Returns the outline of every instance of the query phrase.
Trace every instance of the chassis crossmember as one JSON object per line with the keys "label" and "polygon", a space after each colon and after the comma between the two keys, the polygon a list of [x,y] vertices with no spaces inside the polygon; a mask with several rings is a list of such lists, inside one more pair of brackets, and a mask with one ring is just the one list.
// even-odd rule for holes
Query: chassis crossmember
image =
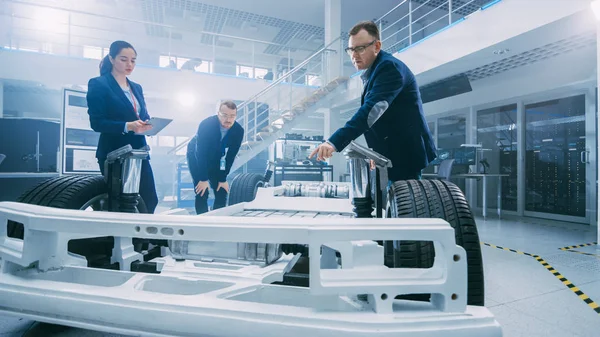
{"label": "chassis crossmember", "polygon": [[[454,230],[446,221],[439,219],[395,219],[353,218],[348,200],[313,198],[284,198],[282,188],[260,189],[255,201],[231,206],[201,216],[74,211],[10,202],[0,202],[0,224],[9,220],[24,224],[24,240],[8,238],[6,226],[0,226],[0,312],[41,321],[110,332],[149,336],[287,336],[291,337],[318,336],[395,336],[493,337],[502,336],[501,328],[487,308],[467,305],[467,261],[465,249],[455,244]],[[194,260],[174,258],[167,247],[163,257],[155,258],[160,274],[115,270],[88,268],[84,257],[68,253],[68,240],[114,235],[116,243],[112,259],[129,262],[137,254],[131,245],[131,237],[195,243],[230,245],[238,243],[287,244],[307,244],[309,254],[309,288],[278,284],[297,262],[299,255],[285,254],[272,263],[262,264],[240,260],[211,258]],[[432,268],[389,268],[383,265],[383,248],[374,240],[417,240],[434,242],[436,255]],[[430,303],[394,299],[400,294],[431,294]]]}

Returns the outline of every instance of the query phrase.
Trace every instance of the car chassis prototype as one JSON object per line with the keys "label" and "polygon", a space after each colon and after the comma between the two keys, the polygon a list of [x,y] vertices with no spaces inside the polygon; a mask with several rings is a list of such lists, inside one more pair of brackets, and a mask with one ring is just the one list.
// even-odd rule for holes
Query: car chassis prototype
{"label": "car chassis prototype", "polygon": [[[488,309],[483,306],[467,305],[467,256],[464,248],[456,244],[454,229],[444,219],[426,218],[360,218],[348,197],[290,196],[289,187],[307,182],[284,182],[283,186],[259,188],[253,201],[236,204],[198,216],[182,215],[176,210],[163,214],[147,214],[116,212],[86,212],[13,202],[0,202],[0,223],[15,222],[23,225],[23,239],[9,237],[6,225],[0,226],[0,313],[46,322],[115,333],[148,336],[271,336],[275,337],[334,336],[398,336],[491,337],[502,336],[501,328]],[[432,241],[435,248],[434,263],[430,268],[390,268],[384,265],[384,249],[377,240],[389,241],[404,240]],[[68,252],[69,240],[114,236],[112,260],[118,262],[120,270],[90,268],[85,257]],[[168,241],[168,247],[162,247],[162,255],[151,260],[156,265],[157,273],[131,272],[131,262],[142,261],[144,256],[134,249],[133,237]],[[300,253],[284,253],[283,244],[308,246],[308,287],[290,286],[282,283],[301,257]],[[408,294],[431,294],[430,301],[403,300],[397,296]],[[359,193],[354,183],[330,183],[337,189]],[[374,154],[362,152],[358,157],[365,164]]]}

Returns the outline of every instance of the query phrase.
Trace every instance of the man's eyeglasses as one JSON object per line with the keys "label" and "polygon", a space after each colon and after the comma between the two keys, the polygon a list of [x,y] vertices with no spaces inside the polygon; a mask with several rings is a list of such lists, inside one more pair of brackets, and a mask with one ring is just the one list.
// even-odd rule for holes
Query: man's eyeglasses
{"label": "man's eyeglasses", "polygon": [[223,118],[226,119],[236,119],[237,115],[229,115],[219,112],[218,111],[218,115]]}
{"label": "man's eyeglasses", "polygon": [[353,53],[356,52],[359,54],[363,54],[368,47],[374,44],[377,40],[377,39],[365,45],[354,47],[349,47],[345,48],[346,53],[350,56],[352,56]]}

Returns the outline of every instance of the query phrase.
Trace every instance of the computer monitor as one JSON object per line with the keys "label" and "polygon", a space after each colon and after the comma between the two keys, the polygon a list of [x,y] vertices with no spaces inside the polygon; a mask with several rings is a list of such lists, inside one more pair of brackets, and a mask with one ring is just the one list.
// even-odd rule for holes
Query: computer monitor
{"label": "computer monitor", "polygon": [[450,159],[455,159],[454,165],[476,165],[476,152],[478,150],[474,147],[462,147],[458,148],[437,148],[437,158],[430,165],[440,165],[443,160]]}
{"label": "computer monitor", "polygon": [[440,165],[440,163],[444,160],[448,159],[452,159],[454,156],[454,149],[448,148],[445,149],[441,148],[437,148],[437,156],[435,160],[430,163],[430,165]]}
{"label": "computer monitor", "polygon": [[454,152],[455,165],[476,165],[476,148],[474,147],[460,147],[462,148],[455,149]]}

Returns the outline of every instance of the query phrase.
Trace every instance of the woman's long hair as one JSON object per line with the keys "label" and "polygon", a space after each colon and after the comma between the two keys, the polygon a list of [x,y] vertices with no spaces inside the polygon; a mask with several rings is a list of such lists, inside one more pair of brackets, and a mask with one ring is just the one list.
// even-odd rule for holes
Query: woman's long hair
{"label": "woman's long hair", "polygon": [[107,55],[101,60],[99,68],[100,68],[100,75],[104,75],[109,74],[112,70],[112,64],[110,61],[109,56],[115,59],[120,52],[125,48],[129,48],[133,49],[136,54],[135,48],[129,43],[125,41],[114,41],[110,46],[109,51],[109,55]]}

